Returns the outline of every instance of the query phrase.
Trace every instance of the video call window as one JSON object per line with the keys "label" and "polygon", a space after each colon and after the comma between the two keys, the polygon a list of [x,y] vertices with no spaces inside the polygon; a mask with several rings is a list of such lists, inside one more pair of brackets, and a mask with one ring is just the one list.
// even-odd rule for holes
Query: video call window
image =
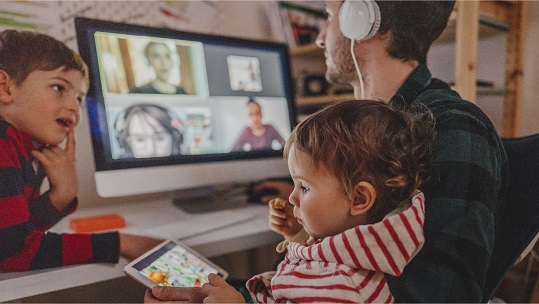
{"label": "video call window", "polygon": [[227,59],[231,88],[233,91],[262,92],[262,84],[260,72],[259,61],[257,57],[235,56],[232,55],[227,57]]}
{"label": "video call window", "polygon": [[203,48],[200,42],[165,39],[161,39],[153,37],[134,36],[97,32],[95,35],[99,64],[104,69],[100,71],[104,93],[121,94],[178,94],[208,96],[208,87]]}
{"label": "video call window", "polygon": [[231,44],[225,43],[221,37],[214,40],[212,36],[180,37],[167,38],[146,33],[131,33],[131,27],[127,33],[113,32],[97,30],[88,36],[95,47],[90,66],[96,96],[96,113],[89,116],[96,132],[93,138],[107,163],[135,167],[150,164],[192,163],[200,161],[248,158],[252,156],[278,155],[291,131],[293,116],[287,94],[281,46],[271,44],[268,48],[251,41],[231,40]]}

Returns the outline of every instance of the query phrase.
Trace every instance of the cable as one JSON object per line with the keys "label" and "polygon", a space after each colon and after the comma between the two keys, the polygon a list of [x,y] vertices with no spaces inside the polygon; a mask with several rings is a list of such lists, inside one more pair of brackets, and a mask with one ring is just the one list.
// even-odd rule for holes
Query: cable
{"label": "cable", "polygon": [[350,39],[351,41],[351,47],[350,49],[351,53],[358,76],[360,82],[361,94],[361,98],[364,99],[365,97],[364,87],[363,78],[360,70],[358,64],[357,59],[354,52],[354,47],[355,41],[354,39]]}

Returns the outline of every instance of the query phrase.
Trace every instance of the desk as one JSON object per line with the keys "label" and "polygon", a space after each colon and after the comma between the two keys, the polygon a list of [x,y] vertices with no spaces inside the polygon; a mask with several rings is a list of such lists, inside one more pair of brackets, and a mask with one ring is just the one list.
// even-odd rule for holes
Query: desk
{"label": "desk", "polygon": [[[0,273],[0,302],[2,302],[85,285],[122,277],[124,277],[123,268],[129,261],[121,257],[118,264],[91,264],[21,272]],[[268,226],[268,213],[267,206],[252,205],[244,208],[238,208],[237,211],[250,215],[255,214],[257,219],[230,226],[182,240],[186,244],[207,257],[211,257],[251,248],[255,248],[280,241],[282,237],[270,230]],[[186,213],[174,206],[172,202],[155,200],[141,203],[135,203],[107,206],[96,208],[80,210],[62,220],[51,231],[59,233],[69,232],[69,218],[110,213],[118,213],[126,219],[126,227],[120,230],[127,233],[143,234],[142,229],[181,219],[185,219],[204,215],[190,214]]]}

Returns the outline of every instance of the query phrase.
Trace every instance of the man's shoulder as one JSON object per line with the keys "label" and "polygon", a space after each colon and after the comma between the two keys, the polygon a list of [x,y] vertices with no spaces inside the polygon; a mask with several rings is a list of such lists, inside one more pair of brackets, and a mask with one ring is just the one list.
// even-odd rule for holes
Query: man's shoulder
{"label": "man's shoulder", "polygon": [[495,132],[495,129],[490,119],[478,106],[471,102],[464,100],[458,93],[454,91],[444,82],[437,79],[433,79],[430,85],[421,93],[417,97],[415,101],[428,107],[433,113],[438,124],[445,122],[454,122],[464,128],[464,125],[475,126]]}

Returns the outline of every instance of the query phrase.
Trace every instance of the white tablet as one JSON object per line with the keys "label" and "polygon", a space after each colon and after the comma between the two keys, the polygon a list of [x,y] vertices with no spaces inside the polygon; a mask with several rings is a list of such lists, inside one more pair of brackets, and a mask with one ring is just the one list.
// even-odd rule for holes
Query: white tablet
{"label": "white tablet", "polygon": [[215,273],[226,279],[229,276],[227,272],[207,259],[178,241],[172,240],[167,240],[128,264],[124,268],[125,273],[150,288],[158,285],[165,286],[188,287],[202,286],[203,284],[208,282],[207,276],[211,273]]}

